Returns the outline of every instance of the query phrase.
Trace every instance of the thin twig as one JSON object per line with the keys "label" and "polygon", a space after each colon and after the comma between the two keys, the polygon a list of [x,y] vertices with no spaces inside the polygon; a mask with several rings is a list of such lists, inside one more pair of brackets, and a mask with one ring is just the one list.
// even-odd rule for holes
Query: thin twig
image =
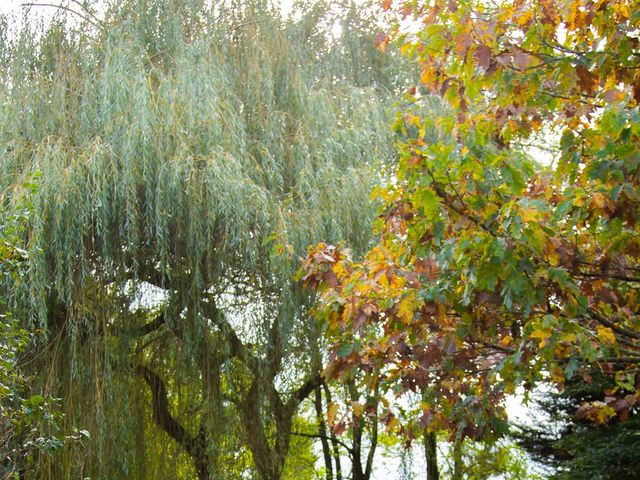
{"label": "thin twig", "polygon": [[24,3],[20,5],[23,7],[51,7],[66,11],[71,13],[81,18],[97,28],[100,28],[100,25],[90,18],[83,14],[67,6],[59,4],[47,3]]}

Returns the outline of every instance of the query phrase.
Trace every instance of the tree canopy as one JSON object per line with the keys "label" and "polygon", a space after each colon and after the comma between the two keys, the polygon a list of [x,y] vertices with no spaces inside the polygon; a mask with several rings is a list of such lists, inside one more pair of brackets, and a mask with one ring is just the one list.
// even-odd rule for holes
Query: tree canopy
{"label": "tree canopy", "polygon": [[[406,92],[405,106],[396,121],[401,159],[394,180],[377,191],[383,202],[378,228],[381,240],[358,262],[341,246],[321,244],[310,250],[301,275],[323,295],[317,311],[335,345],[325,375],[342,378],[355,368],[369,372],[364,382],[397,393],[418,392],[422,400],[401,430],[411,438],[418,436],[413,425],[449,432],[450,438],[486,438],[502,431],[502,399],[521,385],[527,391],[540,382],[552,382],[560,388],[577,375],[590,382],[589,368],[595,366],[614,381],[602,401],[582,402],[579,414],[597,423],[626,418],[640,400],[637,374],[640,358],[638,189],[639,173],[640,97],[639,4],[633,1],[437,1],[425,3],[385,1],[384,8],[397,13],[397,26],[377,42],[382,48],[397,39],[403,52],[422,67],[421,85]],[[437,104],[441,115],[424,114],[427,103]],[[397,421],[397,412],[389,411],[386,421],[393,427]]]}
{"label": "tree canopy", "polygon": [[[594,474],[607,463],[596,460],[612,450],[620,459],[633,458],[640,401],[640,244],[638,195],[640,164],[640,2],[631,0],[471,0],[297,1],[286,16],[277,0],[66,0],[62,3],[25,6],[23,20],[0,15],[0,348],[0,475],[26,478],[371,480],[380,447],[402,449],[403,475],[410,479],[411,442],[423,442],[427,479],[538,478],[520,449],[507,438],[506,399],[519,392],[526,398],[542,384],[556,392],[546,406],[558,416],[559,437],[522,440],[534,457],[544,448],[555,454],[558,478]],[[634,475],[636,467],[612,460],[604,475]],[[30,14],[43,7],[54,15],[46,21]]]}
{"label": "tree canopy", "polygon": [[[100,13],[87,7],[80,18],[59,15],[44,27],[29,21],[17,32],[6,18],[1,26],[0,182],[7,209],[34,172],[40,172],[39,187],[32,197],[33,213],[24,226],[24,247],[29,265],[20,289],[4,281],[13,311],[27,326],[45,331],[30,363],[45,391],[64,400],[65,422],[85,428],[93,434],[82,461],[67,451],[37,464],[37,478],[90,477],[95,478],[245,478],[247,474],[275,480],[283,476],[297,407],[320,384],[321,338],[307,314],[309,298],[291,278],[307,245],[320,238],[345,239],[363,251],[369,241],[373,209],[367,197],[379,166],[391,160],[392,138],[387,119],[391,89],[405,78],[403,63],[373,49],[373,21],[352,6],[308,2],[287,20],[270,1],[224,2],[135,0],[108,3]],[[338,14],[350,24],[343,36],[330,34]]]}

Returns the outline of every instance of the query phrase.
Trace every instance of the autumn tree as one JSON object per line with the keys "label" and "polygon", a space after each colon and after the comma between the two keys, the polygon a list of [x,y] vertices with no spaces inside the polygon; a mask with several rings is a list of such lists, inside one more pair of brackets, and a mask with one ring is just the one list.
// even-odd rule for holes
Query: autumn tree
{"label": "autumn tree", "polygon": [[[295,471],[288,460],[299,405],[321,384],[317,327],[308,318],[309,297],[291,278],[306,247],[322,238],[345,239],[362,251],[369,242],[372,210],[366,196],[375,180],[376,161],[387,162],[391,156],[391,138],[386,117],[390,89],[403,77],[399,62],[373,49],[373,24],[360,18],[345,36],[331,33],[336,20],[359,12],[308,1],[288,20],[274,3],[260,0],[221,2],[154,0],[129,0],[94,9],[80,2],[59,11],[49,25],[26,20],[20,31],[8,19],[0,23],[0,173],[1,192],[21,192],[34,170],[43,173],[22,238],[29,262],[20,289],[9,278],[1,287],[26,328],[47,332],[29,366],[47,393],[64,399],[65,426],[80,424],[92,433],[85,462],[65,451],[54,458],[37,458],[37,478],[251,478],[278,479]],[[361,51],[357,80],[350,55]],[[309,445],[296,438],[297,451],[309,453]],[[15,208],[9,199],[2,208]]]}
{"label": "autumn tree", "polygon": [[400,160],[394,179],[375,193],[383,202],[377,229],[381,239],[360,261],[343,246],[319,245],[309,251],[301,277],[322,294],[317,313],[334,345],[324,375],[344,379],[355,369],[367,372],[364,384],[401,396],[417,391],[421,398],[412,414],[396,427],[399,416],[391,407],[386,415],[387,426],[415,439],[421,430],[446,430],[453,441],[491,436],[504,432],[502,399],[521,385],[528,391],[539,382],[553,382],[560,390],[568,379],[578,376],[589,383],[591,366],[603,372],[614,382],[602,401],[582,402],[578,414],[596,424],[627,417],[639,402],[640,325],[638,295],[640,291],[639,179],[640,101],[640,3],[633,1],[435,1],[427,2],[384,1],[383,9],[397,14],[397,25],[377,42],[382,49],[393,40],[422,70],[421,84],[408,90],[395,125],[398,135]]}

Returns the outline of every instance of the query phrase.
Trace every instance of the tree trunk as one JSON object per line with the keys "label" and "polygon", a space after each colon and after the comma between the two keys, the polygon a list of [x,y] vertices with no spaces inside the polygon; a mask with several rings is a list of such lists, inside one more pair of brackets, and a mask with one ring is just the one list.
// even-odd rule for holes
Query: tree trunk
{"label": "tree trunk", "polygon": [[452,476],[452,480],[462,480],[463,476],[463,472],[464,466],[462,455],[462,450],[463,442],[460,440],[456,440],[453,444],[453,460],[454,466]]}
{"label": "tree trunk", "polygon": [[326,480],[333,480],[333,472],[330,448],[327,435],[326,426],[324,419],[324,413],[322,407],[322,394],[321,389],[319,386],[315,391],[315,407],[319,433],[321,441],[326,473]]}
{"label": "tree trunk", "polygon": [[210,480],[208,461],[204,458],[200,458],[194,460],[197,473],[198,477],[198,480]]}
{"label": "tree trunk", "polygon": [[[333,457],[335,462],[336,470],[336,480],[343,480],[341,466],[340,457],[340,453],[338,441],[334,432],[330,429],[330,436],[332,445],[333,453]],[[328,386],[325,384],[323,384],[327,405],[331,403],[332,401],[331,393]]]}
{"label": "tree trunk", "polygon": [[[366,464],[363,466],[362,458],[363,442],[363,435],[365,431],[366,422],[364,416],[357,416],[354,411],[352,419],[353,423],[352,465],[352,480],[369,480],[372,474],[373,460],[374,455],[377,444],[377,414],[370,433],[370,439],[369,450],[367,454]],[[355,402],[359,400],[359,393],[354,381],[350,381],[348,384],[351,402]]]}
{"label": "tree trunk", "polygon": [[425,428],[423,436],[425,455],[427,476],[427,480],[439,480],[439,473],[437,461],[437,440],[435,432],[428,432]]}

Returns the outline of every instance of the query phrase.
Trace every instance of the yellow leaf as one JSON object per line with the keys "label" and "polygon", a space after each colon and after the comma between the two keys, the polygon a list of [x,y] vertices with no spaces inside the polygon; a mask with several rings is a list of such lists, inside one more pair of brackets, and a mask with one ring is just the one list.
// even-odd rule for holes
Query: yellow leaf
{"label": "yellow leaf", "polygon": [[513,338],[509,335],[507,335],[501,339],[499,343],[500,343],[501,346],[509,346],[512,342]]}
{"label": "yellow leaf", "polygon": [[401,299],[398,305],[398,316],[403,320],[405,324],[409,324],[412,321],[416,305],[415,304],[415,292],[411,291]]}
{"label": "yellow leaf", "polygon": [[352,303],[348,303],[344,306],[344,310],[342,312],[342,320],[345,324],[346,323],[350,320],[352,315],[353,315],[353,305]]}
{"label": "yellow leaf", "polygon": [[562,384],[563,383],[565,379],[564,374],[564,370],[556,365],[552,365],[550,370],[551,380],[556,383]]}
{"label": "yellow leaf", "polygon": [[594,192],[591,196],[592,205],[593,204],[599,208],[601,208],[605,207],[606,203],[606,198],[602,193],[598,192]]}
{"label": "yellow leaf", "polygon": [[338,404],[334,402],[332,402],[328,405],[327,414],[327,421],[329,425],[333,425],[335,422],[336,417],[338,410]]}
{"label": "yellow leaf", "polygon": [[579,415],[580,415],[597,424],[601,425],[607,423],[609,419],[616,416],[616,412],[612,407],[601,401],[595,401],[590,403],[584,404],[579,408]]}
{"label": "yellow leaf", "polygon": [[348,273],[344,267],[344,263],[341,261],[337,261],[333,267],[334,274],[335,272],[338,278],[338,279],[342,279],[348,276]]}
{"label": "yellow leaf", "polygon": [[517,24],[522,27],[526,26],[533,18],[534,17],[534,13],[533,9],[530,9],[526,10],[515,18]]}
{"label": "yellow leaf", "polygon": [[364,406],[362,403],[358,402],[352,402],[352,406],[353,412],[356,417],[361,417],[364,411]]}
{"label": "yellow leaf", "polygon": [[524,208],[520,210],[520,215],[521,217],[523,222],[527,223],[531,221],[536,219],[538,215],[538,210],[531,208]]}
{"label": "yellow leaf", "polygon": [[412,125],[419,127],[421,122],[420,121],[420,117],[417,116],[410,113],[406,113],[404,116],[405,121],[409,124]]}
{"label": "yellow leaf", "polygon": [[551,331],[546,329],[541,328],[537,328],[531,333],[530,338],[539,339],[539,348],[542,348],[548,344],[548,341],[551,336]]}
{"label": "yellow leaf", "polygon": [[429,66],[425,67],[421,76],[421,83],[427,85],[431,82],[435,75],[435,72],[433,68]]}
{"label": "yellow leaf", "polygon": [[616,342],[616,338],[614,333],[612,329],[604,326],[599,325],[597,328],[597,335],[600,340],[604,343],[608,345],[614,345]]}

